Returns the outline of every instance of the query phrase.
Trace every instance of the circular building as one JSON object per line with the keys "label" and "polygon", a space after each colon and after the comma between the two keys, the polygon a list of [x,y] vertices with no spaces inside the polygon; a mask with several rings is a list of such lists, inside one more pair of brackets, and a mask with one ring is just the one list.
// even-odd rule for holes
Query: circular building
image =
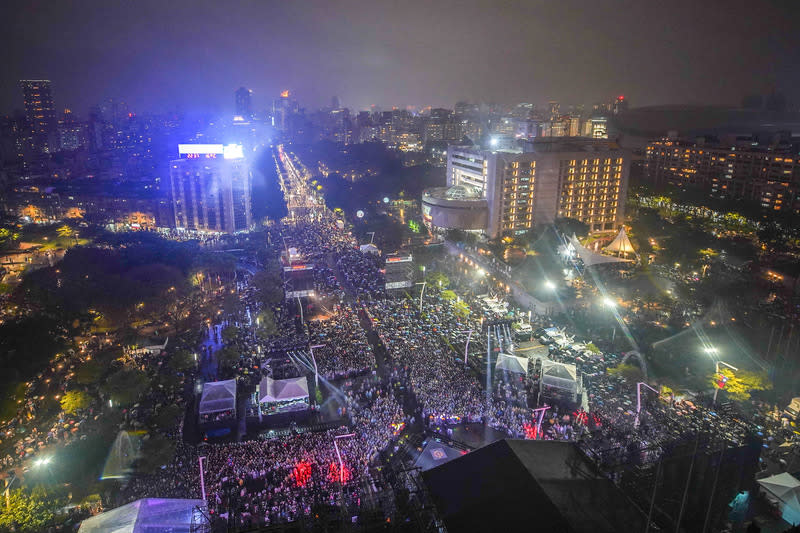
{"label": "circular building", "polygon": [[424,223],[432,228],[470,230],[485,230],[488,223],[488,204],[480,189],[462,184],[450,187],[441,187],[428,189],[422,192],[422,210]]}

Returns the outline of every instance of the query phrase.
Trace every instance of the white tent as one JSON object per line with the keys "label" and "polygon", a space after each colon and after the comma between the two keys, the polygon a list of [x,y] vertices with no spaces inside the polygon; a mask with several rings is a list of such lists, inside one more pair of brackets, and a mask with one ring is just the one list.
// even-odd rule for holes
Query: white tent
{"label": "white tent", "polygon": [[236,380],[228,380],[217,382],[207,382],[203,385],[203,389],[199,406],[199,415],[216,413],[236,409]]}
{"label": "white tent", "polygon": [[191,533],[204,524],[210,526],[204,515],[199,508],[205,509],[205,501],[198,499],[171,499],[148,498],[138,500],[122,506],[86,519],[80,524],[79,533],[147,533],[167,531],[175,533]]}
{"label": "white tent", "polygon": [[580,257],[586,267],[601,264],[621,262],[629,261],[626,259],[604,255],[593,252],[581,245],[574,233],[569,240],[568,246]]}
{"label": "white tent", "polygon": [[500,353],[496,363],[495,370],[504,370],[515,373],[523,374],[527,374],[529,361],[527,358],[514,356],[508,354]]}
{"label": "white tent", "polygon": [[380,249],[375,245],[371,243],[366,244],[362,245],[359,248],[362,253],[370,253],[378,255],[380,255]]}
{"label": "white tent", "polygon": [[301,377],[291,378],[280,380],[274,380],[270,377],[266,377],[260,382],[259,389],[259,403],[266,403],[307,399],[309,395],[307,377]]}
{"label": "white tent", "polygon": [[800,525],[800,482],[790,474],[786,473],[783,473],[759,480],[756,480],[766,493],[767,497],[780,507],[782,514],[782,518],[793,526]]}
{"label": "white tent", "polygon": [[576,365],[560,363],[548,360],[542,360],[542,369],[541,382],[543,386],[547,386],[571,392],[573,394],[577,394],[578,390],[578,380]]}
{"label": "white tent", "polygon": [[636,253],[629,238],[623,226],[618,234],[612,242],[604,248],[605,251],[619,254]]}

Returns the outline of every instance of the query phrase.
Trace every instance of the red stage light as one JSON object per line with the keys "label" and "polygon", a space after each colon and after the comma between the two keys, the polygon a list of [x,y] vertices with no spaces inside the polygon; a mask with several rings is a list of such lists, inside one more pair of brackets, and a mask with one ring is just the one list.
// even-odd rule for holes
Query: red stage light
{"label": "red stage light", "polygon": [[305,461],[300,461],[295,467],[292,472],[291,476],[295,482],[298,487],[303,487],[307,484],[311,477],[311,464]]}

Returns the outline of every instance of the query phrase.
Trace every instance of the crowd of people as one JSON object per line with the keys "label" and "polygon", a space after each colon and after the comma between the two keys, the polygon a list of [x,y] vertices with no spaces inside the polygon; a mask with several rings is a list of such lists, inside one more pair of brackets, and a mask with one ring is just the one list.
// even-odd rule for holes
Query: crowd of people
{"label": "crowd of people", "polygon": [[329,379],[352,376],[366,372],[374,369],[376,364],[374,354],[359,320],[358,308],[350,304],[341,304],[334,307],[331,314],[309,322],[309,345],[318,346],[314,351],[319,374]]}

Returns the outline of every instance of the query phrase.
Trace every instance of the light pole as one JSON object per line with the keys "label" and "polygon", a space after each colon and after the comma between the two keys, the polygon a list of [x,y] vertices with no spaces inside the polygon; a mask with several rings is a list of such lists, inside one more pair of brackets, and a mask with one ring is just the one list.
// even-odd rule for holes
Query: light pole
{"label": "light pole", "polygon": [[[735,371],[739,369],[731,365],[722,361],[715,361],[715,370],[716,374],[720,374],[720,365],[723,365]],[[716,405],[717,396],[720,389],[720,387],[716,385],[714,392],[713,400],[712,402],[712,406]]]}
{"label": "light pole", "polygon": [[13,483],[18,480],[15,474],[16,473],[12,473],[12,477],[10,481],[5,477],[6,483],[5,493],[6,505],[7,509],[11,508],[10,507],[10,490]]}
{"label": "light pole", "polygon": [[344,476],[343,463],[341,457],[340,451],[338,445],[338,439],[353,437],[355,436],[355,433],[348,434],[340,435],[334,437],[334,444],[339,464],[340,483],[344,484]]}
{"label": "light pole", "polygon": [[644,386],[657,394],[658,394],[658,391],[644,382],[637,382],[637,412],[634,427],[639,427],[639,417],[641,409],[641,387]]}
{"label": "light pole", "polygon": [[473,331],[471,328],[468,333],[468,335],[465,348],[464,357],[465,367],[467,366],[468,360],[468,350],[471,337]]}
{"label": "light pole", "polygon": [[315,379],[315,394],[318,387],[318,376],[317,363],[312,349],[326,346],[322,344],[316,345],[310,345],[309,348],[310,353],[314,367]]}
{"label": "light pole", "polygon": [[536,440],[539,440],[539,436],[541,431],[541,426],[545,412],[550,409],[550,406],[545,406],[533,410],[537,417],[536,430]]}
{"label": "light pole", "polygon": [[204,477],[203,460],[207,458],[204,456],[198,456],[201,487],[201,492],[202,498],[205,503],[206,500],[206,495],[204,481]]}
{"label": "light pole", "polygon": [[422,301],[424,293],[425,287],[428,283],[424,281],[420,283],[416,283],[416,285],[422,285],[422,288],[420,296],[419,311],[421,315],[422,311]]}

